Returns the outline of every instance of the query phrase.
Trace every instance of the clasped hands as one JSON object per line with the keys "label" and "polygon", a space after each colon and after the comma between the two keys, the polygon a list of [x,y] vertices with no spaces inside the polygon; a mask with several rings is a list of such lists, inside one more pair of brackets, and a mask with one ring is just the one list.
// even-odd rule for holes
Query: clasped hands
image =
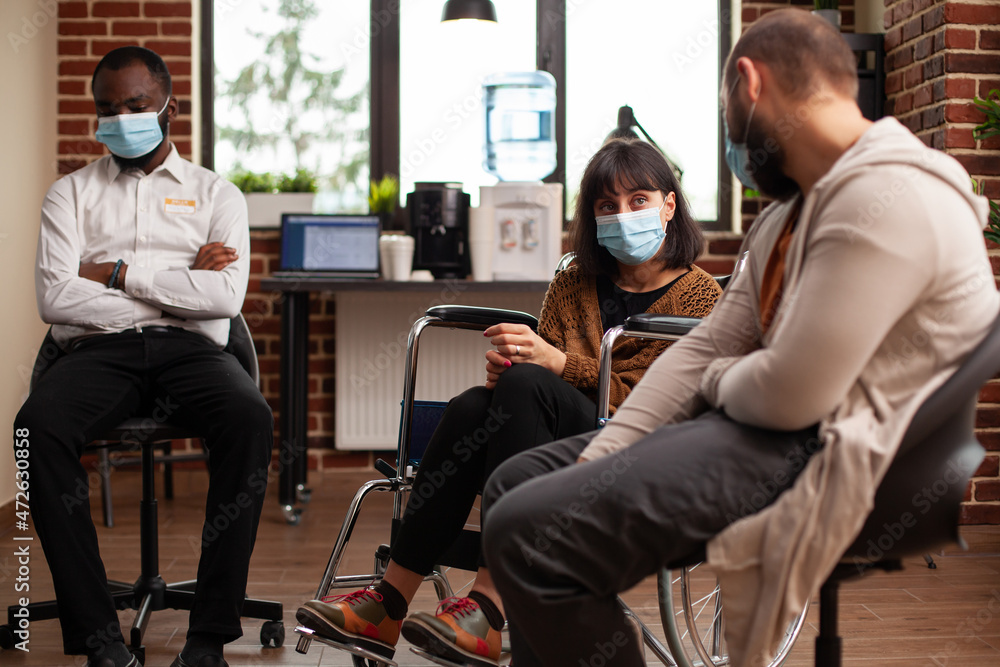
{"label": "clasped hands", "polygon": [[516,363],[530,363],[542,366],[561,376],[566,362],[566,355],[562,351],[550,344],[525,325],[504,323],[490,327],[484,331],[484,336],[490,338],[490,343],[496,347],[486,352],[486,363],[487,379],[485,385],[487,389],[493,389],[502,373]]}
{"label": "clasped hands", "polygon": [[[238,256],[234,248],[226,246],[221,242],[211,242],[200,247],[191,270],[209,270],[220,271],[236,260]],[[80,264],[78,275],[83,278],[107,285],[111,278],[116,262],[89,262]],[[124,290],[126,272],[128,268],[128,264],[123,264],[119,273],[118,284]]]}

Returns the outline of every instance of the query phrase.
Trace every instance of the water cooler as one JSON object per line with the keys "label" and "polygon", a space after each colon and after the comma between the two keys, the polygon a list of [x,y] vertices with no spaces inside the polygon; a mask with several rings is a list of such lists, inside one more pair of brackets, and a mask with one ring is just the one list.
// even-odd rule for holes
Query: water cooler
{"label": "water cooler", "polygon": [[548,184],[539,182],[501,182],[494,186],[483,186],[480,191],[480,213],[486,224],[492,224],[492,271],[494,280],[550,280],[562,252],[563,200],[562,185],[557,183]]}
{"label": "water cooler", "polygon": [[489,231],[476,230],[477,235],[492,239],[492,272],[494,280],[550,280],[561,253],[561,239],[563,222],[562,185],[557,183],[542,183],[541,179],[552,173],[556,166],[555,120],[556,93],[555,80],[547,71],[497,73],[486,79],[483,86],[486,128],[484,168],[501,180],[496,186],[482,186],[480,193],[480,209],[475,217],[477,225],[489,225]]}

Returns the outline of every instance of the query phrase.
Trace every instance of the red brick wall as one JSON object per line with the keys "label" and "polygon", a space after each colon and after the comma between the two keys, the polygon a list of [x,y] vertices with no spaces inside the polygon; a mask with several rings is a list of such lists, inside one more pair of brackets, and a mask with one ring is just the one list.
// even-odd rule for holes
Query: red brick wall
{"label": "red brick wall", "polygon": [[[986,195],[1000,200],[1000,140],[975,141],[972,129],[985,119],[972,102],[976,96],[985,97],[992,88],[1000,89],[1000,4],[995,2],[924,0],[887,0],[885,15],[887,66],[887,113],[892,113],[926,143],[956,157],[976,180],[984,182]],[[1000,394],[1000,381],[992,380],[981,392],[977,435],[989,452],[970,487],[963,513],[964,522],[1000,524]],[[1000,272],[1000,249],[989,244],[995,273]]]}
{"label": "red brick wall", "polygon": [[155,51],[163,57],[172,75],[174,94],[180,103],[180,114],[170,128],[170,135],[182,156],[190,159],[192,150],[191,133],[192,5],[189,1],[180,2],[149,0],[112,1],[90,0],[60,0],[58,7],[58,171],[63,174],[72,172],[106,153],[106,148],[94,140],[97,122],[89,83],[95,66],[107,52],[120,46],[139,45]]}

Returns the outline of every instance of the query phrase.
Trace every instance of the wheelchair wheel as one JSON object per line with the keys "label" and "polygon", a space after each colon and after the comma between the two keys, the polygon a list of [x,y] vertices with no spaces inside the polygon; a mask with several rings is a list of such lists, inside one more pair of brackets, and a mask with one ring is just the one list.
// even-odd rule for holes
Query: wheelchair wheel
{"label": "wheelchair wheel", "polygon": [[[677,570],[662,570],[658,577],[660,611],[668,646],[679,667],[716,667],[730,664],[724,636],[724,619],[722,598],[718,581],[714,575],[700,564]],[[801,629],[806,613],[805,609],[789,626],[769,667],[778,667],[784,663]]]}

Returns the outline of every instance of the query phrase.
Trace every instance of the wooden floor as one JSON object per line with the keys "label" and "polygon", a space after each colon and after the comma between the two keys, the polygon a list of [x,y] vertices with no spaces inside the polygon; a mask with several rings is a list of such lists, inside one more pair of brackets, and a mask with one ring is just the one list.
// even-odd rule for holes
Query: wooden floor
{"label": "wooden floor", "polygon": [[[939,568],[930,571],[919,557],[908,562],[903,572],[873,575],[844,585],[841,595],[841,629],[845,638],[846,666],[971,667],[1000,665],[1000,528],[976,527],[963,531],[972,549],[964,554],[953,548],[934,555]],[[260,621],[244,621],[244,638],[227,647],[227,659],[233,667],[271,665],[352,665],[348,655],[315,642],[306,656],[295,652],[294,615],[297,606],[314,595],[348,503],[361,482],[378,476],[369,471],[344,471],[311,476],[312,498],[298,527],[287,526],[276,502],[277,479],[272,480],[251,568],[250,596],[282,601],[288,638],[281,649],[262,649],[258,642]],[[168,582],[194,578],[198,558],[200,525],[208,476],[201,469],[176,473],[176,498],[159,504],[161,573]],[[117,526],[106,530],[95,515],[108,573],[114,579],[134,580],[138,565],[137,503],[140,494],[138,474],[116,469],[113,480]],[[341,572],[370,572],[373,547],[386,540],[391,497],[377,493],[365,508]],[[0,660],[5,665],[83,665],[83,659],[63,656],[57,621],[36,621],[30,626],[30,652],[4,651]],[[187,617],[185,612],[164,611],[154,614],[147,636],[147,666],[167,666],[182,646]],[[660,631],[653,578],[622,597],[659,635]],[[13,534],[0,535],[0,602],[5,607],[14,601]],[[818,613],[814,603],[807,618],[807,623],[786,665],[811,666]],[[32,600],[50,599],[52,593],[50,576],[38,549],[29,574]],[[425,584],[411,608],[432,609],[435,601],[432,587]],[[401,665],[427,664],[404,647],[396,653]],[[457,589],[469,580],[467,574],[454,572],[451,579]],[[133,612],[122,612],[123,625],[130,623]],[[648,652],[649,664],[658,664]]]}

